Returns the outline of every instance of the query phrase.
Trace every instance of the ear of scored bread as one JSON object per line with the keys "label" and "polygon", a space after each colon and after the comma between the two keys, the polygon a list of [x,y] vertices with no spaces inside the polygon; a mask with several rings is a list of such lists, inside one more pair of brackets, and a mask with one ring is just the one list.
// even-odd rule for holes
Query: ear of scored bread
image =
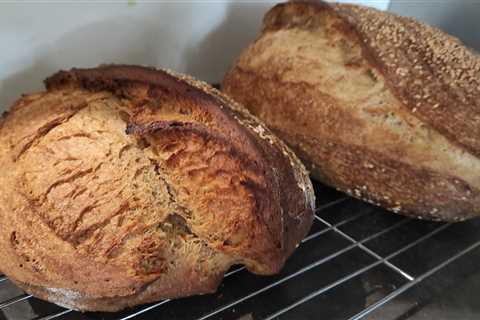
{"label": "ear of scored bread", "polygon": [[413,217],[437,220],[457,221],[480,215],[480,79],[480,59],[477,53],[465,47],[459,40],[421,22],[366,7],[346,4],[331,4],[321,1],[293,1],[275,6],[265,15],[262,33],[242,54],[223,81],[222,90],[246,106],[289,144],[306,163],[317,178],[351,195]]}
{"label": "ear of scored bread", "polygon": [[293,153],[257,119],[228,97],[204,83],[186,76],[147,67],[108,65],[96,68],[61,71],[46,80],[47,91],[23,96],[0,121],[0,163],[6,172],[0,178],[0,252],[4,260],[0,268],[15,283],[36,296],[73,309],[88,311],[113,311],[156,300],[213,292],[231,265],[244,264],[250,271],[260,274],[277,273],[309,229],[313,220],[314,194],[307,172]]}

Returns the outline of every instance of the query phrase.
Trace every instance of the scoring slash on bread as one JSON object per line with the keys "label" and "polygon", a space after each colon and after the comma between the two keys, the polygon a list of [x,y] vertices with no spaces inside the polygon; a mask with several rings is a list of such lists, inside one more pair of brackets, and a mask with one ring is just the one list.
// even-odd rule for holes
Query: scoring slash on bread
{"label": "scoring slash on bread", "polygon": [[419,218],[435,220],[457,221],[480,216],[480,59],[478,54],[465,47],[461,42],[437,29],[411,19],[361,6],[300,1],[278,4],[264,16],[263,30],[256,40],[246,48],[223,82],[222,90],[248,108],[291,146],[304,161],[314,177],[351,195],[382,206],[392,211]]}
{"label": "scoring slash on bread", "polygon": [[253,273],[270,274],[277,273],[311,226],[314,207],[314,194],[307,172],[294,154],[261,123],[241,106],[208,85],[186,76],[149,68],[130,66],[103,66],[92,69],[75,69],[59,72],[46,80],[47,91],[22,96],[0,122],[0,221],[0,268],[12,281],[31,294],[66,307],[84,311],[88,310],[115,311],[141,303],[214,291],[231,265],[243,264]]}

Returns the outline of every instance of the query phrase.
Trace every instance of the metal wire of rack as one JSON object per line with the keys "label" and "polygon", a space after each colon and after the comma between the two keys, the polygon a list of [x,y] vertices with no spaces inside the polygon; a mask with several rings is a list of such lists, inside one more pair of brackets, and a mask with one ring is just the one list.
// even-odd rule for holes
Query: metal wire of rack
{"label": "metal wire of rack", "polygon": [[[254,276],[242,267],[236,267],[226,274],[222,285],[216,294],[175,300],[165,300],[117,313],[81,313],[53,305],[23,293],[7,297],[16,289],[5,276],[0,276],[0,309],[0,319],[18,319],[23,318],[40,320],[61,319],[224,319],[313,319],[320,313],[324,318],[356,320],[369,318],[376,319],[374,314],[408,291],[475,250],[480,246],[480,238],[475,232],[478,222],[454,224],[415,221],[385,212],[380,209],[343,195],[329,188],[316,184],[316,191],[319,201],[312,230],[289,260],[281,274],[270,277]],[[393,314],[382,314],[379,319],[394,319]]]}

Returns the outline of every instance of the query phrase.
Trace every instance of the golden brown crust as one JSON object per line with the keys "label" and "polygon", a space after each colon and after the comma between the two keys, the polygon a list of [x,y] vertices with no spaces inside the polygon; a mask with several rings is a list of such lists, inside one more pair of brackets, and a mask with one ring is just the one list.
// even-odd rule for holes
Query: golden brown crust
{"label": "golden brown crust", "polygon": [[427,168],[417,167],[394,160],[377,151],[372,151],[358,146],[331,142],[327,143],[308,137],[284,135],[281,131],[276,130],[277,135],[294,144],[302,143],[303,149],[297,150],[300,157],[307,158],[304,150],[309,150],[314,156],[308,158],[312,161],[307,164],[313,175],[318,177],[323,181],[340,189],[352,196],[376,205],[385,207],[395,212],[399,212],[420,219],[439,220],[443,217],[448,217],[449,220],[458,221],[475,217],[475,209],[480,206],[479,190],[471,187],[468,183],[456,177],[432,171]]}
{"label": "golden brown crust", "polygon": [[390,88],[404,105],[421,120],[455,143],[477,156],[480,156],[480,80],[480,59],[479,54],[464,46],[458,39],[435,28],[412,19],[359,6],[344,5],[334,7],[339,15],[351,24],[359,36],[369,58],[384,75]]}
{"label": "golden brown crust", "polygon": [[245,264],[248,269],[259,274],[270,274],[278,271],[306,233],[312,222],[314,201],[312,188],[305,169],[289,149],[256,119],[234,102],[209,86],[188,77],[150,68],[127,66],[103,66],[98,68],[62,71],[46,80],[47,91],[22,97],[3,120],[0,129],[0,163],[7,173],[1,177],[0,198],[0,218],[6,222],[0,229],[0,253],[9,260],[1,266],[3,272],[28,292],[48,300],[74,309],[114,311],[141,303],[214,291],[226,270],[233,264]]}
{"label": "golden brown crust", "polygon": [[160,279],[146,285],[142,289],[135,293],[129,295],[102,297],[85,295],[78,291],[58,288],[52,288],[22,283],[12,280],[17,286],[36,297],[45,300],[49,301],[66,308],[83,311],[96,311],[113,312],[138,305],[161,300],[167,298],[179,298],[191,295],[198,295],[214,293],[221,282],[223,278],[223,274],[208,278],[198,278],[194,275],[190,275],[186,270],[176,270],[174,276],[182,280],[175,283],[170,286],[166,286]]}
{"label": "golden brown crust", "polygon": [[317,178],[357,197],[383,206],[390,210],[419,218],[456,221],[480,215],[480,179],[471,173],[479,169],[477,129],[480,90],[479,57],[442,32],[409,19],[359,6],[298,1],[276,5],[265,15],[262,33],[242,54],[235,65],[225,77],[222,89],[248,108],[289,144],[306,163]]}

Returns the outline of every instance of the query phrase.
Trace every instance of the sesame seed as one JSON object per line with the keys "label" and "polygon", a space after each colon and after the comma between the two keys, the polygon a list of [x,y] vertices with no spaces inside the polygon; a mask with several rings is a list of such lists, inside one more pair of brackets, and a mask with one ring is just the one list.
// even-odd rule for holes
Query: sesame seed
{"label": "sesame seed", "polygon": [[[340,16],[349,21],[359,32],[360,39],[364,41],[370,54],[380,65],[380,70],[390,82],[400,100],[414,112],[425,107],[436,109],[441,106],[446,118],[452,119],[448,125],[456,139],[462,141],[464,131],[461,126],[468,120],[464,118],[470,110],[480,110],[480,55],[467,48],[457,39],[436,28],[410,18],[405,18],[389,13],[381,12],[374,9],[352,5],[335,4],[333,6]],[[456,106],[451,108],[445,106]]]}
{"label": "sesame seed", "polygon": [[400,212],[402,208],[401,206],[397,206],[390,209],[392,210],[392,211],[396,213]]}

